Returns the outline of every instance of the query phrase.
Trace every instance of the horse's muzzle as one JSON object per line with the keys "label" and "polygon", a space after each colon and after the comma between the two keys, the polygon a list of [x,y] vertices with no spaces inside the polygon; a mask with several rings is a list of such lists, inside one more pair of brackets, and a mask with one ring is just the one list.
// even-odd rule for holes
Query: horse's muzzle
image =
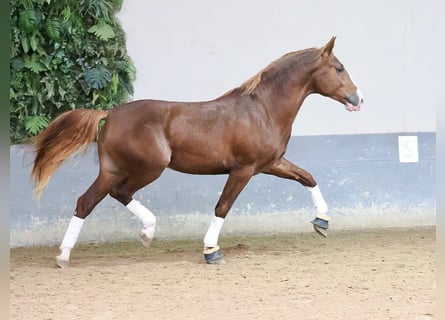
{"label": "horse's muzzle", "polygon": [[361,107],[364,102],[364,100],[358,92],[355,94],[346,96],[347,103],[345,105],[346,110],[351,111],[360,111]]}

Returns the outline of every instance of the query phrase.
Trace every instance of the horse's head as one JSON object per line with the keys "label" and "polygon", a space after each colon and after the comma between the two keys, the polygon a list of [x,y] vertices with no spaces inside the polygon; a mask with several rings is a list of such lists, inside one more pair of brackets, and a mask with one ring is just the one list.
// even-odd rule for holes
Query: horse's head
{"label": "horse's head", "polygon": [[344,104],[347,111],[359,111],[364,101],[361,92],[350,76],[341,62],[333,55],[333,49],[336,37],[332,37],[330,41],[321,49],[320,57],[321,61],[317,68],[313,74],[313,85],[315,92],[332,98]]}

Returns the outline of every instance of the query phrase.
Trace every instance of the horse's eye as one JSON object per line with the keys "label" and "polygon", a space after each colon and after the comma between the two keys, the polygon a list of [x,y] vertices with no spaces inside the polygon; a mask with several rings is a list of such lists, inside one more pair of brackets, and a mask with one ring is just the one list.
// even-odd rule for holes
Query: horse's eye
{"label": "horse's eye", "polygon": [[341,73],[345,70],[343,65],[336,67],[336,71],[339,73]]}

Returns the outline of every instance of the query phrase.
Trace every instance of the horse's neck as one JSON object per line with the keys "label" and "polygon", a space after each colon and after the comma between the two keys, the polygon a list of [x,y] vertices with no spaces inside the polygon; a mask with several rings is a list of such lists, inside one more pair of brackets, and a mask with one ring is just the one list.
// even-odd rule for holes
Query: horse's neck
{"label": "horse's neck", "polygon": [[309,82],[309,77],[301,77],[301,79],[297,79],[294,83],[289,83],[280,88],[274,88],[264,92],[263,101],[265,102],[265,106],[268,110],[268,114],[275,123],[280,126],[282,131],[286,131],[291,130],[294,121],[306,97],[312,93]]}
{"label": "horse's neck", "polygon": [[287,129],[291,130],[292,125],[306,97],[313,92],[312,81],[312,76],[319,66],[320,61],[318,51],[310,50],[305,50],[294,54],[290,54],[279,60],[275,68],[271,69],[269,75],[262,79],[258,88],[257,93],[262,96],[263,101],[267,101],[266,106],[270,115],[276,124],[283,127],[283,130]]}

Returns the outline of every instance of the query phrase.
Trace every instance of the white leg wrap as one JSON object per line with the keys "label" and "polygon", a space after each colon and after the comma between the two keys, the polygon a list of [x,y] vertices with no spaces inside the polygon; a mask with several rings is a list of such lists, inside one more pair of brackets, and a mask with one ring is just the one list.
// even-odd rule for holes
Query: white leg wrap
{"label": "white leg wrap", "polygon": [[321,218],[325,220],[329,220],[329,219],[326,215],[328,211],[328,208],[319,188],[318,185],[314,187],[313,188],[309,187],[306,188],[311,192],[312,199],[317,212],[317,217]]}
{"label": "white leg wrap", "polygon": [[84,223],[85,220],[77,217],[78,216],[73,216],[71,219],[67,230],[60,246],[61,250],[65,248],[68,249],[72,249],[74,246],[77,240]]}
{"label": "white leg wrap", "polygon": [[60,246],[61,254],[56,259],[63,261],[68,261],[70,256],[71,249],[73,248],[76,243],[79,236],[81,230],[83,226],[84,220],[75,216],[73,216],[69,223],[68,228],[65,234]]}
{"label": "white leg wrap", "polygon": [[140,232],[140,236],[143,246],[149,247],[154,237],[155,230],[156,218],[153,213],[138,201],[133,199],[126,206],[130,211],[140,219],[143,224],[143,227]]}
{"label": "white leg wrap", "polygon": [[140,219],[143,224],[145,228],[153,226],[156,222],[156,218],[152,212],[144,206],[138,201],[133,199],[128,203],[126,207],[135,215]]}
{"label": "white leg wrap", "polygon": [[204,238],[204,246],[207,248],[217,247],[219,235],[225,220],[226,219],[214,216],[213,217]]}

